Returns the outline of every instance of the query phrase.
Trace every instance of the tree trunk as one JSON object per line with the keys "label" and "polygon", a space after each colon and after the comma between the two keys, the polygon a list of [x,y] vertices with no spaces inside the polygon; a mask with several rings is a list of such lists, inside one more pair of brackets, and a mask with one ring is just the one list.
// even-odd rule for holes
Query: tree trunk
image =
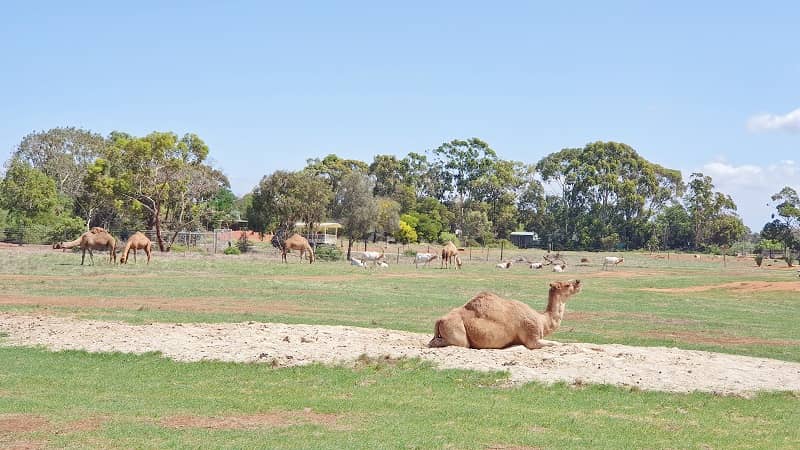
{"label": "tree trunk", "polygon": [[163,239],[161,232],[161,224],[159,214],[160,216],[160,207],[157,205],[154,209],[154,225],[156,234],[156,238],[159,248],[161,252],[165,252],[168,250]]}
{"label": "tree trunk", "polygon": [[350,261],[351,256],[352,242],[352,238],[348,238],[347,258],[348,261]]}

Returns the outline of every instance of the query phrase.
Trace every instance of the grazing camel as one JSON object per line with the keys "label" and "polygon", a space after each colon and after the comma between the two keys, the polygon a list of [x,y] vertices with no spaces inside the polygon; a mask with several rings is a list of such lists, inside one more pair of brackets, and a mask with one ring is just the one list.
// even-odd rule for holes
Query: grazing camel
{"label": "grazing camel", "polygon": [[308,254],[309,263],[313,263],[315,259],[314,251],[307,239],[296,233],[283,241],[281,251],[282,262],[288,263],[286,254],[288,250],[298,250],[300,253],[301,260],[307,252]]}
{"label": "grazing camel", "polygon": [[564,282],[554,282],[550,284],[547,308],[543,313],[535,311],[526,304],[513,300],[504,299],[490,292],[481,292],[464,305],[451,311],[436,322],[433,339],[428,343],[429,347],[457,346],[480,349],[498,349],[516,345],[523,345],[529,349],[537,349],[544,346],[559,345],[555,342],[542,339],[558,329],[564,314],[566,301],[573,295],[579,293],[582,288],[580,280],[571,280]]}
{"label": "grazing camel", "polygon": [[449,268],[451,263],[456,263],[456,268],[461,269],[461,262],[458,256],[458,250],[452,241],[448,241],[444,246],[441,251],[441,263],[440,267],[445,268]]}
{"label": "grazing camel", "polygon": [[90,261],[94,266],[92,250],[103,250],[107,249],[110,251],[109,262],[116,263],[116,240],[106,231],[100,227],[94,227],[89,231],[85,232],[78,238],[72,241],[60,242],[53,245],[53,249],[70,249],[78,246],[82,251],[81,265],[84,265],[86,252],[88,249],[90,256]]}
{"label": "grazing camel", "polygon": [[130,254],[130,250],[133,250],[134,260],[136,263],[136,258],[137,250],[144,250],[147,256],[147,264],[149,264],[151,258],[152,244],[150,240],[142,232],[135,232],[127,241],[120,257],[120,264],[125,264],[128,260]]}

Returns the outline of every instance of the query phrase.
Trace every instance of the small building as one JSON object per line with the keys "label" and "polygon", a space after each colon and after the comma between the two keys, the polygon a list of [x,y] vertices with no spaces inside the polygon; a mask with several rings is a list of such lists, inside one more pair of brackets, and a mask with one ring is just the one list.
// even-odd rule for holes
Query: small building
{"label": "small building", "polygon": [[510,233],[510,239],[512,244],[519,248],[532,248],[538,243],[539,239],[537,234],[533,232],[518,231]]}
{"label": "small building", "polygon": [[337,245],[338,241],[338,230],[343,227],[341,224],[333,222],[326,222],[315,224],[314,230],[312,232],[308,232],[306,224],[303,222],[295,222],[295,230],[306,233],[304,235],[312,246],[323,245]]}

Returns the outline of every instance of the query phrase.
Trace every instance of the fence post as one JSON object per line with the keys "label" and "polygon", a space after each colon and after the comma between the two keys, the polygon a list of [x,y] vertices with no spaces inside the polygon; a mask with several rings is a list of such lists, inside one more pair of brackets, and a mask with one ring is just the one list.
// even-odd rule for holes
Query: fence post
{"label": "fence post", "polygon": [[501,241],[501,246],[500,261],[504,260],[503,259],[504,247],[504,241]]}
{"label": "fence post", "polygon": [[396,264],[399,264],[400,251],[400,247],[398,245],[397,250],[397,255]]}

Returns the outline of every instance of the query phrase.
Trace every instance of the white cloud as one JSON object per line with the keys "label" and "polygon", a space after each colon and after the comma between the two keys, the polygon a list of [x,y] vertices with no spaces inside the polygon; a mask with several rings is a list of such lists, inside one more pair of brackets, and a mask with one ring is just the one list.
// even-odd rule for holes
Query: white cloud
{"label": "white cloud", "polygon": [[[754,232],[760,231],[765,223],[771,220],[771,214],[775,212],[775,207],[771,203],[770,197],[781,190],[785,186],[791,186],[800,192],[800,166],[797,162],[790,160],[785,160],[777,163],[762,166],[754,165],[736,165],[723,161],[713,161],[702,166],[699,171],[711,177],[717,191],[730,195],[733,199],[737,206],[737,211],[747,226]],[[685,180],[689,181],[686,175]]]}
{"label": "white cloud", "polygon": [[762,114],[751,117],[748,121],[747,126],[749,130],[754,132],[763,131],[783,130],[786,131],[800,132],[800,107],[784,115]]}

